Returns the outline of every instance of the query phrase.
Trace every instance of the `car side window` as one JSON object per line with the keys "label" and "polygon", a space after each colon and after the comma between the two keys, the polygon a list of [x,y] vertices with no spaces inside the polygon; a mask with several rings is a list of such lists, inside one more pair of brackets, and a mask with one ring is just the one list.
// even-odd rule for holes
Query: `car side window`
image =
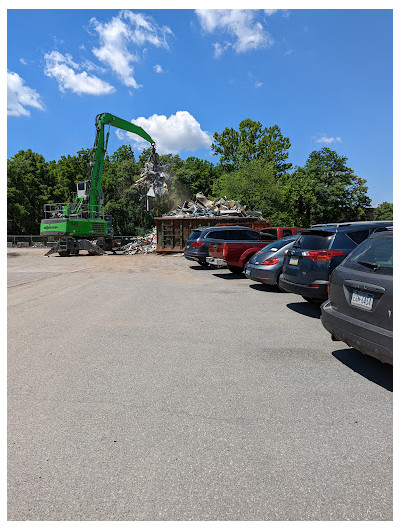
{"label": "car side window", "polygon": [[234,229],[228,231],[229,239],[230,240],[240,240],[244,241],[249,240],[258,240],[258,232],[249,230]]}
{"label": "car side window", "polygon": [[354,231],[348,232],[347,235],[351,240],[357,244],[361,243],[369,236],[370,232],[368,229],[364,229],[366,230]]}
{"label": "car side window", "polygon": [[250,240],[254,240],[258,241],[259,237],[259,235],[258,233],[253,231],[247,230],[248,231],[244,231],[246,239]]}
{"label": "car side window", "polygon": [[225,231],[211,231],[207,234],[206,238],[211,239],[220,240],[224,240],[228,239],[227,232],[227,231],[223,230]]}
{"label": "car side window", "polygon": [[265,240],[276,240],[278,239],[277,230],[275,229],[266,229],[262,231],[262,239]]}
{"label": "car side window", "polygon": [[292,231],[289,229],[283,229],[282,234],[283,232],[283,237],[292,235]]}

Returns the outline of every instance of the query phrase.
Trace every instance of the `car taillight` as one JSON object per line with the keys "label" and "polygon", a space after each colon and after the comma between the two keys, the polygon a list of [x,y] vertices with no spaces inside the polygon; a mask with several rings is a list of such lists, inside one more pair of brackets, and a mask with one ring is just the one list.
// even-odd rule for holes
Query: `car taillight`
{"label": "car taillight", "polygon": [[196,248],[200,248],[204,243],[205,242],[195,242],[191,244]]}
{"label": "car taillight", "polygon": [[269,258],[260,263],[262,264],[260,265],[273,265],[279,262],[279,258]]}
{"label": "car taillight", "polygon": [[228,252],[228,246],[225,242],[222,246],[222,252],[223,258],[225,258]]}
{"label": "car taillight", "polygon": [[324,249],[323,250],[311,251],[304,251],[300,254],[311,259],[314,261],[330,261],[333,257],[340,256],[344,256],[344,252],[338,250]]}

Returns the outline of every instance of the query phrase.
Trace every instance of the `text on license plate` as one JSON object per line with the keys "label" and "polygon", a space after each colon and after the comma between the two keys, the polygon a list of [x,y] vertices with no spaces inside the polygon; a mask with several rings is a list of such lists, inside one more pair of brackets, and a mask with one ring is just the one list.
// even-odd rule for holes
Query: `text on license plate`
{"label": "text on license plate", "polygon": [[352,295],[351,301],[351,305],[369,310],[373,309],[372,308],[373,302],[373,295],[365,293],[354,291]]}
{"label": "text on license plate", "polygon": [[289,264],[292,265],[298,265],[298,257],[291,257],[289,261]]}

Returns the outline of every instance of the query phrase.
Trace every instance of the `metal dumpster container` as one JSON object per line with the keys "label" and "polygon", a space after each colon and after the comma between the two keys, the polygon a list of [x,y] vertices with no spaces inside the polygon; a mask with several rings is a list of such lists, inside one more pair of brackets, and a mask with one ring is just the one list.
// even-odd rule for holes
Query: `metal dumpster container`
{"label": "metal dumpster container", "polygon": [[183,218],[173,217],[160,217],[154,218],[157,230],[157,245],[156,252],[163,253],[180,252],[184,252],[185,243],[193,229],[200,227],[231,225],[236,225],[247,226],[259,230],[270,227],[270,222],[262,220],[256,217],[227,217],[219,216],[217,217],[187,217]]}

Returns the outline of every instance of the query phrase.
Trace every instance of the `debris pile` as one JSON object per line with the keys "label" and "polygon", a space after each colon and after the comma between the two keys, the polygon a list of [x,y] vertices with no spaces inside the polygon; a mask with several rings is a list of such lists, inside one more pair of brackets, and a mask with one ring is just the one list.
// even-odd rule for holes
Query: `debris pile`
{"label": "debris pile", "polygon": [[167,182],[170,178],[170,176],[166,170],[167,166],[160,164],[158,154],[154,151],[149,159],[145,164],[143,169],[141,172],[141,177],[136,181],[135,186],[138,187],[145,187],[147,190],[147,195],[154,197],[160,197],[166,193],[168,193],[168,189]]}
{"label": "debris pile", "polygon": [[156,248],[157,240],[157,232],[155,227],[152,232],[144,236],[138,236],[133,238],[131,242],[120,248],[124,252],[123,254],[133,255],[138,254],[146,254],[154,252]]}
{"label": "debris pile", "polygon": [[194,201],[185,201],[182,206],[178,206],[175,210],[163,215],[163,217],[205,217],[228,216],[241,216],[239,217],[253,216],[262,218],[261,212],[253,212],[246,211],[246,207],[241,205],[238,201],[230,200],[225,197],[212,201],[208,199],[203,193],[197,193]]}

